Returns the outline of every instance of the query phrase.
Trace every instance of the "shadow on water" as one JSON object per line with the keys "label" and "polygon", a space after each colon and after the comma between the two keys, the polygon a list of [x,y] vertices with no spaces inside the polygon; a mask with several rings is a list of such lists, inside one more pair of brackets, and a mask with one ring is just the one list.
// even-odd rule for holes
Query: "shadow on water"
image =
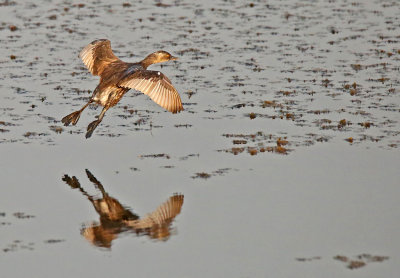
{"label": "shadow on water", "polygon": [[169,239],[172,233],[171,225],[175,218],[180,213],[184,199],[184,195],[180,194],[175,194],[162,204],[154,211],[141,218],[119,202],[118,200],[108,195],[103,186],[87,168],[86,173],[88,178],[102,194],[101,198],[97,198],[83,189],[78,179],[74,176],[63,175],[62,180],[73,189],[78,189],[92,204],[99,216],[99,222],[94,221],[89,225],[84,224],[81,233],[89,242],[98,247],[111,248],[112,243],[122,232],[132,232],[139,236],[144,235],[148,236],[152,239],[165,241]]}

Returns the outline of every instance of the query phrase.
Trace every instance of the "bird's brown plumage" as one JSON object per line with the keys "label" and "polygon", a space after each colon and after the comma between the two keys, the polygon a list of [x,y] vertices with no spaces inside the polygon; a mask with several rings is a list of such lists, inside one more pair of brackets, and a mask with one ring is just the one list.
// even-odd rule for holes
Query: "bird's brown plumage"
{"label": "bird's brown plumage", "polygon": [[167,52],[163,51],[158,51],[149,55],[141,61],[136,63],[127,63],[120,60],[112,51],[110,41],[104,39],[94,41],[88,45],[81,51],[79,56],[90,72],[94,75],[100,76],[100,81],[88,103],[80,110],[72,113],[61,120],[66,126],[70,124],[75,125],[79,119],[81,113],[89,104],[94,102],[103,106],[103,110],[96,121],[92,122],[88,127],[86,138],[89,138],[94,130],[101,121],[106,111],[111,107],[117,104],[126,92],[132,89],[138,90],[147,95],[156,103],[165,109],[173,113],[177,113],[183,110],[182,102],[179,94],[168,78],[162,72],[147,70],[147,67],[153,64],[178,59]]}
{"label": "bird's brown plumage", "polygon": [[180,112],[183,109],[181,100],[179,94],[173,86],[170,80],[162,73],[158,71],[152,71],[146,70],[144,71],[138,71],[128,76],[119,82],[118,86],[126,88],[131,88],[140,91],[145,94],[149,96],[152,100],[162,107],[171,112],[174,113]]}
{"label": "bird's brown plumage", "polygon": [[180,212],[183,204],[184,199],[183,195],[174,195],[171,197],[154,211],[145,217],[140,219],[130,220],[125,221],[125,223],[132,227],[136,229],[148,229],[153,228],[156,226],[160,226],[169,225],[173,220]]}
{"label": "bird's brown plumage", "polygon": [[113,240],[117,238],[119,234],[126,231],[130,231],[134,232],[138,235],[149,235],[152,239],[163,240],[167,240],[171,234],[171,225],[175,218],[180,214],[184,201],[184,196],[181,194],[175,194],[170,197],[155,210],[144,217],[140,218],[127,207],[121,204],[117,199],[110,196],[106,191],[102,184],[90,171],[86,169],[86,174],[89,179],[101,193],[101,197],[97,194],[89,194],[81,185],[79,181],[75,176],[71,177],[67,175],[63,176],[62,180],[68,184],[73,189],[79,190],[92,204],[99,216],[99,221],[93,221],[90,225],[86,225],[81,229],[81,233],[88,241],[97,246],[110,248]]}
{"label": "bird's brown plumage", "polygon": [[92,74],[95,75],[101,76],[103,71],[110,63],[115,62],[123,62],[119,58],[114,55],[111,48],[111,44],[109,40],[102,39],[94,41],[88,45],[80,52],[79,56],[83,62]]}

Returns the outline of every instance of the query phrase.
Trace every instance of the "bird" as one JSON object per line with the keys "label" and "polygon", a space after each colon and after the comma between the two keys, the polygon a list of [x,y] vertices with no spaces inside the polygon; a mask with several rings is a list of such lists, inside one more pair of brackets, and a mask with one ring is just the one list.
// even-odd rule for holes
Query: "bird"
{"label": "bird", "polygon": [[101,113],[96,117],[97,119],[89,124],[87,128],[86,138],[90,138],[93,132],[101,122],[107,110],[117,104],[127,91],[134,89],[147,95],[156,103],[168,111],[174,114],[184,110],[181,99],[179,94],[168,77],[159,71],[146,70],[150,65],[163,62],[177,60],[178,58],[163,50],[157,51],[148,55],[141,61],[134,63],[127,63],[122,61],[113,53],[110,40],[106,39],[100,39],[92,42],[82,49],[79,56],[92,75],[100,77],[100,81],[89,100],[81,109],[70,114],[62,118],[62,123],[66,126],[71,125],[76,125],[82,112],[88,105],[93,103],[103,106]]}

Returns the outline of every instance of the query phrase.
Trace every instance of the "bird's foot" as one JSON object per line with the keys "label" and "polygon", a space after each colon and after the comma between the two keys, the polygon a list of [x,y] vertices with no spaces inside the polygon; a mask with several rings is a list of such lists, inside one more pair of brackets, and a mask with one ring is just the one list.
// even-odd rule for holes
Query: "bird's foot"
{"label": "bird's foot", "polygon": [[78,121],[80,117],[82,111],[76,111],[66,116],[61,120],[64,125],[67,126],[70,124],[75,125]]}
{"label": "bird's foot", "polygon": [[85,135],[86,139],[90,138],[93,132],[101,121],[102,120],[96,120],[92,122],[88,125],[86,136]]}

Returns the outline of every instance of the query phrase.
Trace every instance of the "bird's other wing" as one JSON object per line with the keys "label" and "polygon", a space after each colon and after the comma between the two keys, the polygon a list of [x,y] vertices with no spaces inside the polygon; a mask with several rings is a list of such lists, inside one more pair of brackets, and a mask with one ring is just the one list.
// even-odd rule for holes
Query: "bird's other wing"
{"label": "bird's other wing", "polygon": [[183,110],[182,102],[179,94],[172,84],[170,80],[162,73],[158,71],[141,70],[133,73],[122,79],[118,84],[118,86],[137,90],[147,95],[156,103],[167,110],[173,113],[179,112]]}
{"label": "bird's other wing", "polygon": [[99,39],[101,40],[96,40],[87,45],[80,53],[79,56],[83,62],[92,74],[100,76],[106,66],[113,62],[120,61],[118,57],[116,57],[112,51],[110,41],[106,39]]}
{"label": "bird's other wing", "polygon": [[169,225],[180,212],[184,199],[184,195],[177,194],[170,197],[167,201],[162,204],[154,211],[143,218],[138,220],[130,221],[126,221],[127,225],[135,229],[150,229],[167,225]]}

